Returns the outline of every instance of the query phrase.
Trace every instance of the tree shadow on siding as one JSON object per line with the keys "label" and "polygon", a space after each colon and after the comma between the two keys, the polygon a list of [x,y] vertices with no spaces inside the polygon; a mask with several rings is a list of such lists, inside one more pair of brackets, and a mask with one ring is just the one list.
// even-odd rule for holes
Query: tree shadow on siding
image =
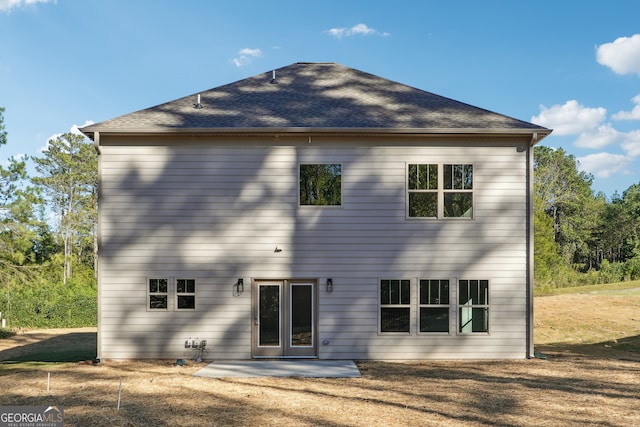
{"label": "tree shadow on siding", "polygon": [[[251,147],[208,149],[203,141],[188,147],[166,148],[165,159],[153,180],[146,180],[147,166],[133,161],[117,186],[121,192],[106,194],[103,205],[111,219],[110,230],[121,229],[114,237],[103,239],[102,259],[117,266],[113,271],[135,278],[136,299],[124,297],[120,328],[124,331],[140,328],[136,322],[147,322],[146,330],[129,337],[135,357],[144,357],[144,350],[155,346],[159,354],[171,350],[177,357],[182,354],[175,345],[188,337],[207,338],[205,322],[215,323],[216,315],[234,319],[209,345],[213,350],[236,344],[235,354],[248,354],[239,341],[249,340],[251,323],[250,284],[245,284],[245,294],[226,299],[226,304],[216,302],[230,296],[237,278],[287,279],[292,278],[333,278],[334,290],[331,294],[324,292],[324,282],[320,283],[320,308],[333,314],[320,312],[321,338],[355,351],[363,358],[375,357],[375,347],[391,345],[398,339],[378,336],[378,282],[380,278],[450,277],[479,277],[487,259],[495,263],[499,252],[503,263],[513,247],[511,237],[521,239],[515,263],[524,260],[524,222],[511,221],[497,230],[495,222],[485,220],[439,222],[409,221],[405,219],[405,178],[404,161],[394,162],[394,180],[384,179],[387,158],[372,168],[367,152],[347,143],[340,147],[334,140],[315,138],[310,146],[305,139],[291,138],[274,146],[266,136],[263,141]],[[299,207],[297,196],[297,164],[310,162],[343,164],[343,207]],[[146,287],[144,277],[154,276],[195,277],[200,280],[197,312],[150,312],[146,310]],[[524,278],[517,283],[522,289],[502,298],[501,304],[510,304],[509,297],[522,307],[525,287]],[[414,335],[407,338],[426,351],[438,351],[438,344],[425,344],[426,337]],[[515,212],[508,199],[492,207],[491,213]],[[442,248],[459,245],[461,250],[453,260]],[[134,215],[120,214],[119,207],[131,206]],[[330,357],[340,357],[340,352],[325,348]],[[460,343],[474,338],[458,336],[453,338]],[[132,263],[136,256],[142,256],[139,267]],[[417,150],[419,144],[408,144],[406,149]],[[518,312],[516,321],[522,321],[523,312]],[[511,218],[522,210],[522,202]],[[149,164],[153,164],[153,154],[148,155]]]}
{"label": "tree shadow on siding", "polygon": [[[186,136],[179,142],[166,137],[140,138],[119,143],[119,163],[103,164],[102,216],[109,219],[101,243],[103,274],[102,287],[120,289],[103,300],[102,321],[118,331],[119,346],[132,357],[182,356],[181,342],[190,337],[208,338],[213,357],[250,357],[251,315],[251,289],[246,282],[244,295],[230,296],[237,278],[287,279],[292,278],[333,278],[335,291],[328,295],[320,282],[320,341],[328,340],[333,347],[321,348],[327,357],[344,357],[346,349],[366,357],[376,357],[376,348],[393,347],[400,339],[378,336],[378,282],[380,278],[400,278],[478,276],[484,261],[512,248],[503,241],[476,244],[472,254],[464,253],[470,234],[474,240],[484,238],[496,231],[480,220],[466,223],[405,221],[405,163],[415,158],[429,159],[429,152],[415,153],[422,145],[417,141],[400,142],[404,155],[388,157],[381,140],[357,139],[357,143],[345,143],[344,138],[313,135],[257,135],[249,139]],[[273,85],[265,74],[239,84],[230,84],[202,94],[203,109],[194,109],[189,97],[152,108],[152,113],[168,116],[171,128],[221,127],[320,127],[329,122],[355,128],[379,123],[380,127],[427,127],[434,120],[451,128],[469,126],[466,121],[485,110],[470,110],[463,116],[452,114],[455,102],[432,96],[422,105],[405,86],[371,87],[379,80],[363,72],[350,80],[333,79],[323,87],[316,85],[317,75],[297,75],[295,84],[287,84],[288,76],[278,73],[282,81]],[[338,209],[304,209],[298,206],[297,179],[299,162],[338,163],[343,165],[343,206]],[[197,308],[195,312],[147,311],[146,277],[197,278]],[[414,334],[399,341],[412,340],[423,351],[438,350],[438,344],[425,344],[426,338]],[[508,200],[500,201],[491,211],[498,214],[511,208]],[[453,259],[441,249],[460,244],[460,253]],[[108,156],[114,142],[103,136],[103,156]],[[384,100],[384,107],[362,101],[373,98]],[[396,122],[385,121],[390,110],[395,111]],[[124,148],[139,141],[145,150]],[[314,87],[313,91],[300,94],[299,87]],[[472,338],[451,337],[461,344]],[[379,150],[372,167],[370,153]],[[116,344],[104,341],[104,350]],[[454,156],[465,160],[463,151]],[[427,108],[433,115],[423,116]]]}

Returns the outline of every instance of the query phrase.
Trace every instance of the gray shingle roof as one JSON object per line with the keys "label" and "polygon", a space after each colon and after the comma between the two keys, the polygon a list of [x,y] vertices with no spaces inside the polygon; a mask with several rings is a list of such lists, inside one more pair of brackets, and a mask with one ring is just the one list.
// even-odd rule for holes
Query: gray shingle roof
{"label": "gray shingle roof", "polygon": [[545,136],[550,130],[540,126],[496,113],[334,63],[296,63],[275,70],[275,82],[271,71],[225,85],[201,92],[200,97],[202,108],[194,108],[198,95],[194,94],[83,128],[83,133],[93,136],[94,132],[195,132],[292,130],[325,131],[359,131],[422,132],[463,131],[533,133],[538,132]]}

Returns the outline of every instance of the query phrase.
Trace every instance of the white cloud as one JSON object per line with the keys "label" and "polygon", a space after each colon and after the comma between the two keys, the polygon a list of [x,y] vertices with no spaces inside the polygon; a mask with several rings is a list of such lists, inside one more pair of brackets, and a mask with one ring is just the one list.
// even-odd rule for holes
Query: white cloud
{"label": "white cloud", "polygon": [[553,129],[555,135],[561,135],[580,134],[597,128],[606,116],[606,109],[601,107],[595,108],[588,108],[581,105],[575,100],[571,100],[562,105],[554,105],[548,109],[544,105],[540,105],[541,113],[537,116],[532,117],[531,121],[537,124]]}
{"label": "white cloud", "polygon": [[597,149],[620,141],[625,135],[614,129],[610,124],[606,124],[598,127],[597,129],[581,133],[574,143],[575,146],[585,148]]}
{"label": "white cloud", "polygon": [[262,53],[260,49],[259,48],[253,49],[249,48],[245,48],[241,50],[238,53],[242,55],[246,55],[254,57],[258,57],[262,55]]}
{"label": "white cloud", "polygon": [[345,27],[341,28],[332,28],[326,31],[329,35],[338,38],[347,37],[359,35],[368,36],[374,35],[379,36],[385,37],[390,36],[390,33],[385,32],[381,32],[366,25],[366,24],[361,23],[348,28]]}
{"label": "white cloud", "polygon": [[612,114],[612,119],[617,120],[640,120],[640,94],[635,96],[632,100],[636,105],[631,111],[621,111],[613,115]]}
{"label": "white cloud", "polygon": [[[607,109],[600,107],[592,108],[583,106],[575,100],[571,100],[561,105],[554,105],[548,108],[541,104],[539,115],[532,117],[531,121],[553,129],[555,135],[577,135],[574,146],[588,149],[600,149],[611,144],[623,150],[621,154],[601,152],[576,158],[580,170],[591,174],[597,178],[606,178],[616,175],[629,175],[635,173],[634,161],[640,157],[640,129],[628,132],[619,131],[607,122]],[[640,77],[640,33],[629,37],[621,37],[611,43],[607,43],[596,47],[596,56],[597,62],[609,68],[618,74],[636,74]],[[640,93],[632,99],[634,106],[630,111],[620,111],[611,116],[611,120],[640,120]]]}
{"label": "white cloud", "polygon": [[35,4],[40,3],[56,3],[56,0],[0,0],[0,11],[11,12],[12,9]]}
{"label": "white cloud", "polygon": [[19,153],[9,157],[9,158],[2,161],[2,166],[5,167],[9,165],[11,161],[11,160],[22,161],[28,158],[27,154],[23,153]]}
{"label": "white cloud", "polygon": [[237,67],[241,67],[247,65],[252,62],[253,58],[262,57],[262,52],[259,48],[253,49],[249,48],[245,48],[238,51],[238,56],[232,59],[232,61]]}
{"label": "white cloud", "polygon": [[597,62],[612,69],[616,74],[631,74],[635,73],[640,75],[640,34],[636,34],[630,37],[620,37],[613,42],[604,44],[597,47],[596,52],[596,56]]}
{"label": "white cloud", "polygon": [[95,122],[90,120],[86,120],[84,124],[79,126],[75,124],[70,128],[70,132],[77,135],[85,135],[78,129],[94,124]]}
{"label": "white cloud", "polygon": [[621,145],[627,154],[632,157],[640,156],[640,130],[637,130],[626,133],[625,140]]}
{"label": "white cloud", "polygon": [[[70,128],[68,132],[77,135],[85,136],[80,131],[79,129],[81,128],[95,123],[94,122],[90,120],[86,120],[84,124],[80,126],[73,124]],[[49,141],[54,140],[63,135],[63,133],[57,133],[50,136],[43,147],[41,147],[39,151],[42,152],[46,151],[49,147]]]}
{"label": "white cloud", "polygon": [[624,169],[633,161],[630,157],[618,154],[614,154],[603,152],[602,153],[592,154],[582,157],[577,158],[578,164],[578,168],[582,171],[589,173],[600,178],[606,178],[618,173],[629,174],[630,170]]}
{"label": "white cloud", "polygon": [[64,134],[60,133],[57,133],[50,136],[46,141],[44,145],[39,150],[41,153],[46,151],[49,147],[49,142],[56,139]]}

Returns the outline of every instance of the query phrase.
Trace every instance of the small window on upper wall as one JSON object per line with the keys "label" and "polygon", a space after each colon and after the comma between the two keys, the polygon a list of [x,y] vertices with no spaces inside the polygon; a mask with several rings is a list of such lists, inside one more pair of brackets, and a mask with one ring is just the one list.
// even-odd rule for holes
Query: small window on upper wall
{"label": "small window on upper wall", "polygon": [[149,278],[148,281],[148,303],[147,307],[151,310],[168,310],[168,290],[169,278]]}
{"label": "small window on upper wall", "polygon": [[301,206],[341,206],[341,164],[300,164],[299,171],[299,202]]}
{"label": "small window on upper wall", "polygon": [[195,279],[177,279],[176,284],[176,308],[179,310],[195,310],[196,287],[196,283]]}

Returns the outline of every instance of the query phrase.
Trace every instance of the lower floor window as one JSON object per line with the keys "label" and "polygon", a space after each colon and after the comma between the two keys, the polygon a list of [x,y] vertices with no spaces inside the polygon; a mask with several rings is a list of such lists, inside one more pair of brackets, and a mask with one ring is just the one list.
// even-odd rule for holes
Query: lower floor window
{"label": "lower floor window", "polygon": [[448,279],[418,279],[417,292],[412,291],[411,279],[384,279],[379,281],[379,331],[387,333],[409,333],[417,328],[418,334],[443,333],[449,333],[457,327],[453,326],[457,310],[458,333],[462,334],[473,333],[489,333],[489,280],[458,280],[453,282]]}
{"label": "lower floor window", "polygon": [[458,292],[459,298],[459,333],[487,333],[489,330],[489,280],[459,280]]}
{"label": "lower floor window", "polygon": [[419,281],[419,332],[449,332],[449,280],[428,280],[424,279]]}
{"label": "lower floor window", "polygon": [[195,310],[196,306],[196,279],[186,279],[171,277],[165,277],[163,278],[147,278],[147,310],[154,311]]}
{"label": "lower floor window", "polygon": [[195,288],[195,279],[177,279],[176,283],[177,309],[194,310],[195,308],[195,296],[196,291]]}
{"label": "lower floor window", "polygon": [[155,310],[168,310],[168,290],[169,278],[150,278],[148,281],[148,309]]}
{"label": "lower floor window", "polygon": [[410,304],[411,300],[410,293],[410,280],[403,280],[396,279],[392,280],[380,280],[380,332],[410,332]]}

